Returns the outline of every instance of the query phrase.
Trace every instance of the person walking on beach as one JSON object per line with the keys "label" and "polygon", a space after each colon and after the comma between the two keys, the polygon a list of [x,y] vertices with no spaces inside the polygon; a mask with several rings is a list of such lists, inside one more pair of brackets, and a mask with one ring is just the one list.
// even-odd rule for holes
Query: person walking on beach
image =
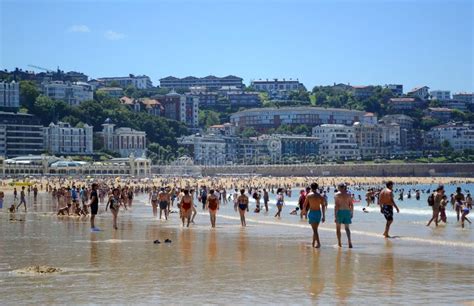
{"label": "person walking on beach", "polygon": [[448,205],[448,200],[446,195],[444,194],[440,203],[439,213],[440,219],[439,218],[438,223],[440,222],[447,223],[446,209],[447,203]]}
{"label": "person walking on beach", "polygon": [[112,196],[109,199],[106,206],[105,211],[107,211],[107,209],[110,205],[110,210],[113,216],[113,226],[116,231],[118,228],[117,223],[117,219],[119,211],[120,203],[120,189],[118,188],[114,188],[112,192]]}
{"label": "person walking on beach", "polygon": [[188,189],[184,189],[184,194],[181,198],[180,204],[181,210],[181,217],[183,228],[185,225],[185,219],[187,222],[186,226],[189,227],[190,222],[191,220],[191,216],[193,204],[193,198],[190,194]]}
{"label": "person walking on beach", "polygon": [[339,183],[338,188],[339,192],[334,196],[335,202],[335,215],[336,231],[338,242],[338,246],[342,248],[341,237],[341,225],[344,224],[348,242],[348,247],[352,249],[351,234],[349,226],[351,224],[351,220],[353,216],[353,210],[354,206],[353,203],[353,199],[347,191],[347,187],[345,183]]}
{"label": "person walking on beach", "polygon": [[264,187],[263,192],[263,199],[266,213],[267,212],[268,212],[269,195],[268,191]]}
{"label": "person walking on beach", "polygon": [[210,191],[210,194],[207,199],[206,207],[209,211],[211,226],[213,228],[215,228],[217,210],[219,210],[219,201],[218,197],[214,194],[214,190],[212,188]]}
{"label": "person walking on beach", "polygon": [[438,226],[438,219],[440,211],[441,202],[443,198],[444,194],[444,188],[442,185],[438,186],[435,192],[429,196],[428,200],[428,204],[432,207],[432,216],[427,225],[425,226],[430,226],[431,222],[433,222],[434,221],[436,226]]}
{"label": "person walking on beach", "polygon": [[313,231],[313,235],[312,246],[319,249],[321,245],[318,232],[319,222],[325,222],[325,212],[326,208],[324,204],[324,198],[317,192],[318,188],[318,183],[312,183],[310,187],[312,191],[306,197],[304,204],[304,214],[308,213],[308,219]]}
{"label": "person walking on beach", "polygon": [[167,220],[168,216],[169,197],[169,194],[166,190],[165,192],[165,188],[161,188],[158,196],[159,198],[159,200],[160,212],[159,217],[161,221],[162,214],[164,211],[165,220]]}
{"label": "person walking on beach", "polygon": [[240,192],[241,193],[238,197],[237,199],[236,208],[238,207],[241,223],[241,224],[244,228],[246,225],[245,214],[246,210],[248,213],[249,209],[248,206],[249,200],[247,196],[245,194],[245,189],[241,189]]}
{"label": "person walking on beach", "polygon": [[391,224],[393,223],[393,208],[394,206],[399,214],[399,209],[394,200],[393,187],[393,182],[389,180],[386,184],[386,188],[381,191],[379,197],[379,203],[381,208],[381,212],[384,216],[386,220],[386,224],[385,229],[383,236],[387,238],[390,238],[389,232]]}
{"label": "person walking on beach", "polygon": [[463,193],[461,187],[457,187],[456,192],[456,193],[454,196],[454,208],[456,212],[457,218],[458,223],[460,219],[461,210],[464,200],[465,202],[465,197]]}
{"label": "person walking on beach", "polygon": [[20,194],[20,201],[16,209],[17,211],[22,204],[24,205],[25,213],[27,210],[26,202],[25,187],[23,186],[21,191]]}
{"label": "person walking on beach", "polygon": [[157,209],[158,205],[158,193],[156,185],[155,187],[154,185],[149,195],[149,199],[151,206],[152,204],[153,216],[156,217],[157,217],[157,213],[158,213]]}
{"label": "person walking on beach", "polygon": [[96,227],[95,226],[95,216],[97,215],[98,211],[99,202],[97,190],[98,189],[98,185],[97,183],[93,183],[91,187],[91,192],[90,197],[89,204],[91,211],[90,223],[91,227],[91,231],[95,232],[96,231],[100,231],[100,229]]}
{"label": "person walking on beach", "polygon": [[305,219],[308,217],[307,216],[303,214],[305,198],[306,199],[307,192],[303,189],[301,189],[300,194],[300,196],[298,201],[298,205],[300,212],[300,219],[302,220],[304,215]]}

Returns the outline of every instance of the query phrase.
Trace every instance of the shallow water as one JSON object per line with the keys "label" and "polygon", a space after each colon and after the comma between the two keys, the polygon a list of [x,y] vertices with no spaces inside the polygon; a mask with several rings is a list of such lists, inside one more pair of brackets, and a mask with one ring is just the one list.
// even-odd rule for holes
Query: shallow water
{"label": "shallow water", "polygon": [[[401,214],[396,214],[391,233],[401,237],[394,239],[384,239],[380,236],[384,226],[383,216],[374,208],[368,213],[361,213],[362,203],[357,207],[352,226],[354,249],[336,247],[332,208],[328,213],[327,223],[321,225],[320,235],[323,246],[319,251],[310,247],[311,231],[307,223],[288,213],[296,202],[296,188],[292,199],[288,199],[281,219],[274,219],[275,207],[271,204],[269,213],[247,213],[248,228],[243,229],[231,204],[221,206],[215,230],[209,228],[208,214],[199,207],[195,225],[185,229],[180,226],[177,214],[171,214],[169,222],[154,219],[143,195],[137,196],[133,209],[119,214],[119,230],[113,230],[110,213],[100,213],[96,224],[104,230],[95,234],[90,232],[88,219],[55,216],[49,195],[41,194],[35,206],[30,198],[28,213],[16,213],[14,218],[26,221],[10,221],[11,215],[4,210],[0,215],[0,304],[37,303],[77,304],[82,303],[160,303],[281,304],[382,304],[461,303],[474,301],[472,286],[474,279],[474,259],[473,225],[462,229],[451,212],[448,216],[448,224],[429,228],[425,226],[430,214],[425,195],[419,202],[411,198],[400,203]],[[16,274],[13,270],[36,264],[49,265],[63,269],[62,273],[47,275]],[[172,244],[153,244],[152,240],[159,239],[163,242],[167,238],[172,239]],[[12,202],[8,194],[5,204]]]}

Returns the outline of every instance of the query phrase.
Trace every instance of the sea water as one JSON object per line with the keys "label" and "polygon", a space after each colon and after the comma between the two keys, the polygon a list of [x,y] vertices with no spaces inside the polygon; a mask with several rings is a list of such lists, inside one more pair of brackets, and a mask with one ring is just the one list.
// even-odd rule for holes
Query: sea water
{"label": "sea water", "polygon": [[[292,198],[286,197],[281,219],[275,217],[275,201],[272,193],[269,212],[252,213],[256,203],[252,199],[246,228],[242,228],[232,203],[222,204],[217,219],[217,228],[210,229],[208,213],[197,202],[195,224],[183,229],[176,213],[172,213],[168,221],[153,218],[147,195],[136,195],[132,209],[119,212],[118,230],[113,230],[110,211],[105,213],[102,205],[96,223],[103,231],[91,234],[88,218],[55,216],[56,205],[47,194],[41,193],[36,203],[28,197],[28,213],[7,214],[6,208],[13,199],[7,194],[3,211],[0,215],[0,304],[37,303],[87,304],[96,303],[111,303],[116,304],[149,303],[290,304],[362,304],[437,304],[473,302],[474,260],[473,226],[468,225],[462,230],[449,204],[448,209],[448,225],[425,227],[432,214],[424,192],[418,202],[412,191],[412,198],[397,202],[401,213],[395,213],[391,234],[399,238],[385,239],[381,236],[386,221],[375,206],[369,208],[369,213],[361,212],[365,202],[365,191],[352,190],[356,197],[360,194],[363,201],[356,203],[352,229],[354,248],[348,250],[343,230],[343,249],[336,246],[333,206],[333,189],[328,194],[329,207],[325,223],[320,226],[322,248],[318,250],[311,247],[312,232],[307,222],[288,213],[296,206],[299,189],[293,188]],[[18,274],[16,270],[35,264],[48,265],[62,269],[62,272],[48,275]],[[445,186],[448,195],[454,191],[456,186]],[[436,186],[414,186],[412,188],[425,190]],[[474,190],[473,185],[462,185],[463,190]],[[169,245],[162,242],[167,238],[173,240]],[[161,240],[162,244],[153,244],[156,239]]]}

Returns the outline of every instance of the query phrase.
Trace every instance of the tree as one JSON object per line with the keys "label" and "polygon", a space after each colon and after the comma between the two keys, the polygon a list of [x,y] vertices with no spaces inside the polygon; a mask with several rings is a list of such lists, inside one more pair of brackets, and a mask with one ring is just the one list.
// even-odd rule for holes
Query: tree
{"label": "tree", "polygon": [[209,110],[200,110],[198,115],[199,121],[199,125],[206,128],[210,126],[220,124],[220,118],[219,113]]}
{"label": "tree", "polygon": [[114,81],[111,82],[108,87],[121,87],[119,83],[118,82],[114,80]]}
{"label": "tree", "polygon": [[424,130],[428,130],[435,126],[439,125],[440,123],[440,121],[431,117],[423,117],[420,123],[420,128]]}
{"label": "tree", "polygon": [[40,119],[43,125],[48,125],[52,122],[56,122],[60,120],[64,116],[70,112],[70,106],[63,101],[59,100],[53,100],[47,96],[39,95],[36,100],[33,107],[34,112]]}
{"label": "tree", "polygon": [[33,81],[20,81],[19,85],[20,93],[20,105],[29,109],[31,109],[33,106],[37,98],[40,94],[38,89],[36,85]]}
{"label": "tree", "polygon": [[244,138],[246,138],[258,136],[258,132],[252,127],[247,127],[241,132],[241,136]]}
{"label": "tree", "polygon": [[305,90],[301,89],[296,91],[291,91],[288,96],[288,98],[289,100],[300,101],[310,102],[310,99],[309,92]]}

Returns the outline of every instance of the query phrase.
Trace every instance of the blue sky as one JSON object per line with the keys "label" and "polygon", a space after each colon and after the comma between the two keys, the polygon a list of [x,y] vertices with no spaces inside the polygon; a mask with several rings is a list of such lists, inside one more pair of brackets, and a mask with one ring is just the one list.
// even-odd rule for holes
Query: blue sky
{"label": "blue sky", "polygon": [[30,64],[49,68],[81,71],[93,77],[126,75],[130,73],[149,75],[156,86],[159,78],[171,75],[182,77],[190,75],[205,76],[210,74],[221,76],[232,74],[243,77],[246,83],[253,79],[264,78],[299,78],[309,89],[316,85],[325,85],[340,82],[356,85],[403,83],[406,90],[419,85],[427,85],[433,89],[447,89],[454,92],[474,90],[474,52],[473,47],[474,9],[472,0],[407,0],[399,1],[369,0],[351,1],[256,0],[148,1],[143,0],[113,1],[74,1],[58,0],[52,1],[0,0],[0,69],[25,68]]}

